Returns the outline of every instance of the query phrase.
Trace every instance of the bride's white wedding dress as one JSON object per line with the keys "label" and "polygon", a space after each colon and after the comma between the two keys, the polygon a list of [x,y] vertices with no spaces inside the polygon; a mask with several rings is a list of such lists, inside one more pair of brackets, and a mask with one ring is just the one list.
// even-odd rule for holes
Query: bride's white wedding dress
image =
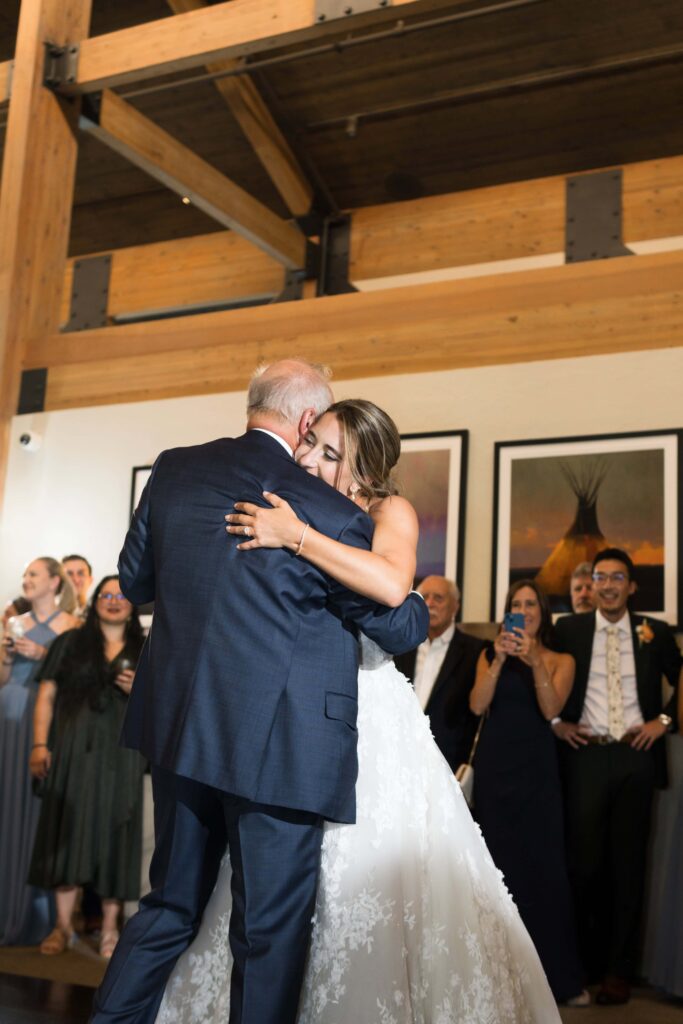
{"label": "bride's white wedding dress", "polygon": [[[299,1024],[559,1024],[560,1018],[538,956],[449,767],[435,743],[412,687],[377,646],[363,637],[359,678],[357,821],[355,825],[326,824],[311,946],[298,1019]],[[155,1024],[224,1024],[228,1020],[231,958],[227,933],[231,906],[229,860],[225,858],[195,941],[176,963]]]}

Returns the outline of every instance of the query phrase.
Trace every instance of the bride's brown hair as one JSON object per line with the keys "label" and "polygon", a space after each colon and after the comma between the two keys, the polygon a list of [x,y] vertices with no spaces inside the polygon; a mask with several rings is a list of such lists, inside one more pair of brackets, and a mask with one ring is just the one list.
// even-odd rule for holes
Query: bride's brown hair
{"label": "bride's brown hair", "polygon": [[325,411],[335,415],[342,429],[344,439],[345,455],[352,477],[362,495],[369,499],[386,497],[398,492],[391,473],[400,457],[400,435],[394,422],[389,415],[373,403],[363,399],[353,399],[335,402]]}

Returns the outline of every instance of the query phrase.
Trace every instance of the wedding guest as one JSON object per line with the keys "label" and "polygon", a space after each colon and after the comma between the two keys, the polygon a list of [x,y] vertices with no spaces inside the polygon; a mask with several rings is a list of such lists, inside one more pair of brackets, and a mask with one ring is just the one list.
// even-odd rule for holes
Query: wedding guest
{"label": "wedding guest", "polygon": [[77,607],[74,612],[77,618],[84,620],[87,614],[88,602],[88,595],[93,583],[92,567],[89,562],[84,556],[77,554],[71,554],[64,557],[62,561],[65,571],[70,580],[75,592],[77,600]]}
{"label": "wedding guest", "polygon": [[573,613],[578,614],[587,613],[593,611],[595,607],[593,596],[592,562],[584,561],[577,565],[572,573],[570,581],[570,596]]}
{"label": "wedding guest", "polygon": [[[627,605],[636,588],[632,559],[621,549],[607,548],[597,554],[592,565],[597,609],[593,613],[561,617],[555,626],[559,649],[572,655],[576,664],[574,686],[553,732],[561,739],[566,800],[569,869],[575,895],[581,952],[590,976],[603,979],[596,1000],[603,1005],[627,1003],[637,962],[647,849],[654,788],[667,785],[666,751],[663,739],[672,726],[682,658],[669,626],[653,618],[632,614]],[[670,703],[663,709],[662,684],[664,674],[675,691]]]}
{"label": "wedding guest", "polygon": [[670,787],[658,793],[655,798],[653,841],[650,853],[651,870],[645,932],[644,949],[641,974],[654,986],[679,999],[683,998],[683,921],[681,915],[683,904],[683,670],[678,689],[678,711],[679,733],[670,738],[669,751]]}
{"label": "wedding guest", "polygon": [[412,681],[419,700],[429,720],[434,739],[454,771],[468,759],[478,720],[469,709],[469,695],[474,682],[477,659],[483,646],[482,642],[458,630],[455,622],[460,606],[460,593],[455,583],[442,576],[432,575],[422,580],[417,589],[424,599],[429,611],[429,636],[417,649],[395,658],[396,667]]}
{"label": "wedding guest", "polygon": [[486,714],[474,763],[474,811],[494,862],[500,869],[538,952],[556,1001],[573,1005],[586,1005],[590,999],[583,987],[565,858],[562,800],[556,748],[549,722],[560,712],[571,689],[574,673],[573,659],[552,649],[552,619],[548,598],[534,581],[524,579],[512,585],[506,597],[505,611],[524,615],[524,628],[499,633],[493,645],[482,652],[478,661],[475,685],[470,695],[470,707],[476,715]]}
{"label": "wedding guest", "polygon": [[107,576],[98,584],[82,628],[63,634],[52,647],[39,673],[40,688],[34,714],[34,745],[29,768],[36,779],[44,780],[44,793],[29,876],[30,884],[56,890],[57,926],[42,937],[41,952],[48,955],[59,954],[74,942],[73,914],[79,887],[88,884],[102,897],[103,919],[99,953],[109,959],[118,940],[117,922],[122,902],[139,897],[142,826],[142,777],[146,763],[138,753],[119,746],[119,738],[136,664],[144,638],[136,610],[121,594],[118,576]]}
{"label": "wedding guest", "polygon": [[74,596],[61,564],[53,558],[41,557],[28,564],[23,576],[23,592],[32,609],[18,617],[13,633],[6,633],[3,639],[0,674],[0,945],[29,945],[38,942],[51,921],[52,905],[49,893],[27,886],[26,880],[40,804],[34,793],[28,765],[33,743],[33,710],[37,689],[34,677],[54,638],[78,623],[64,608],[73,608]]}
{"label": "wedding guest", "polygon": [[[62,563],[76,593],[78,603],[74,613],[81,623],[85,620],[88,609],[88,595],[93,583],[92,567],[89,561],[83,556],[79,554],[69,554],[62,559]],[[83,929],[86,934],[93,934],[99,932],[102,926],[103,912],[100,898],[89,886],[85,886],[82,891],[81,902],[81,911],[83,919]]]}

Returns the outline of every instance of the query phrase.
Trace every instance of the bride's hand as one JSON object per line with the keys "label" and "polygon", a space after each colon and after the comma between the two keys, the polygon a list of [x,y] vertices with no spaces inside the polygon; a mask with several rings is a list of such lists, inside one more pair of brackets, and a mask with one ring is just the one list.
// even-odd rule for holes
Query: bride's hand
{"label": "bride's hand", "polygon": [[227,532],[249,538],[237,546],[238,550],[246,550],[260,548],[279,548],[286,547],[296,550],[305,524],[299,520],[288,502],[272,493],[263,491],[263,495],[272,507],[268,509],[249,502],[235,502],[235,512],[225,516]]}

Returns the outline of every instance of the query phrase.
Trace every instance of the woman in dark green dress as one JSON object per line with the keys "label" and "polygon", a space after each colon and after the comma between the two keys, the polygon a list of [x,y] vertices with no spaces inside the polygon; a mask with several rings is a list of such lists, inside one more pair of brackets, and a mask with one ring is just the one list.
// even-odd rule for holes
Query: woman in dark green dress
{"label": "woman in dark green dress", "polygon": [[61,635],[53,645],[39,673],[40,687],[34,715],[34,744],[30,765],[34,778],[42,781],[43,799],[29,876],[29,884],[56,889],[57,926],[40,944],[44,954],[58,954],[74,942],[72,918],[79,886],[88,885],[103,898],[103,921],[100,953],[109,959],[118,940],[117,921],[122,902],[139,897],[142,829],[142,786],[145,763],[138,753],[118,746],[135,665],[144,639],[136,609],[121,595],[118,576],[107,576],[97,585],[84,625]]}

